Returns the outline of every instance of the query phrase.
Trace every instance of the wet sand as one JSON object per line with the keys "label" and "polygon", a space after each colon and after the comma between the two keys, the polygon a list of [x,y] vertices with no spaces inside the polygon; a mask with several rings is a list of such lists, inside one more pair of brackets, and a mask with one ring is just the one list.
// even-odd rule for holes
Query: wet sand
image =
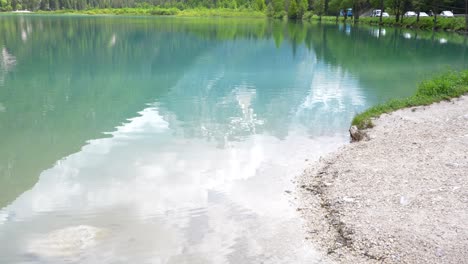
{"label": "wet sand", "polygon": [[468,95],[452,100],[431,105],[405,109],[383,115],[374,122],[375,127],[366,131],[371,140],[349,144],[333,154],[323,158],[303,174],[298,181],[298,194],[301,202],[299,209],[306,220],[308,232],[307,238],[333,260],[338,263],[468,263]]}

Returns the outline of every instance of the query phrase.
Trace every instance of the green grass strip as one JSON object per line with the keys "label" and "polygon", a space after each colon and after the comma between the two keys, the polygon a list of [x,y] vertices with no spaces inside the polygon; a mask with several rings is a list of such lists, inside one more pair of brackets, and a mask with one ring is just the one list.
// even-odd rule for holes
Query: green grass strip
{"label": "green grass strip", "polygon": [[356,126],[360,129],[365,129],[373,127],[372,119],[378,117],[383,114],[395,111],[399,109],[410,107],[426,105],[461,96],[468,93],[468,70],[460,72],[449,72],[436,77],[434,79],[422,82],[417,89],[416,94],[410,97],[402,99],[394,99],[382,104],[376,105],[357,115],[356,115],[352,121],[352,125]]}

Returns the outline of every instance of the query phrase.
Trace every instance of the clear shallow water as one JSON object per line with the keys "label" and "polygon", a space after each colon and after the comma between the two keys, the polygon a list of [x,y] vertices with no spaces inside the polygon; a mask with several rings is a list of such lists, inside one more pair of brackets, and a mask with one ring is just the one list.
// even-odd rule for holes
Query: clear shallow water
{"label": "clear shallow water", "polygon": [[66,16],[0,16],[0,263],[320,263],[319,257],[307,242],[291,195],[286,192],[295,188],[292,180],[313,160],[347,142],[347,129],[353,115],[380,101],[412,94],[418,82],[441,70],[465,67],[466,40],[462,36],[386,29],[382,31],[368,27],[353,28],[341,25],[310,25],[252,20]]}

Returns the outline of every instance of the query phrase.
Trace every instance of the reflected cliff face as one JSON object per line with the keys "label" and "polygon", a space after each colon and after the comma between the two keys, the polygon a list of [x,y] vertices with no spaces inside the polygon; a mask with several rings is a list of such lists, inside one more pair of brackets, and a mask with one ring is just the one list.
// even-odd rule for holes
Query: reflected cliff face
{"label": "reflected cliff face", "polygon": [[289,191],[295,188],[291,180],[302,171],[307,163],[347,142],[347,128],[354,114],[379,101],[411,94],[417,82],[449,64],[456,68],[464,66],[464,40],[456,36],[419,34],[408,38],[400,30],[344,27],[340,25],[312,25],[253,20],[100,17],[76,16],[0,16],[0,171],[0,244],[5,245],[5,254],[0,254],[0,262],[61,263],[113,263],[117,262],[156,263],[314,263],[320,259],[305,242]]}

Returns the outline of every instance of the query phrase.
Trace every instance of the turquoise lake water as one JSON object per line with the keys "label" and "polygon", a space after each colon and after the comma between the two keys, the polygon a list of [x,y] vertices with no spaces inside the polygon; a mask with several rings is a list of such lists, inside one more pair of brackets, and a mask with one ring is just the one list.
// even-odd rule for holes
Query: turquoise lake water
{"label": "turquoise lake water", "polygon": [[315,160],[348,142],[347,130],[353,115],[379,102],[413,94],[419,82],[445,70],[466,68],[466,38],[453,34],[409,31],[398,29],[276,22],[259,19],[251,20],[94,16],[0,15],[0,263],[321,263],[320,256],[306,239],[307,235],[296,207],[294,178]]}

